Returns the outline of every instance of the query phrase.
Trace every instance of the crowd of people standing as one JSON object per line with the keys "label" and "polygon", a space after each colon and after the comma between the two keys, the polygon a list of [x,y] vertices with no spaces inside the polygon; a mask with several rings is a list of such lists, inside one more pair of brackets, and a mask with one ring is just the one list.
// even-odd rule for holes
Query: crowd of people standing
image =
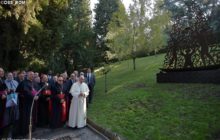
{"label": "crowd of people standing", "polygon": [[86,72],[82,72],[74,71],[68,78],[68,74],[65,72],[61,74],[52,75],[51,71],[47,74],[39,74],[38,72],[28,71],[29,72],[22,71],[18,72],[16,71],[12,72],[8,72],[5,74],[4,70],[0,67],[0,138],[26,138],[29,130],[30,116],[32,101],[34,101],[32,116],[32,131],[34,131],[36,127],[48,127],[53,129],[65,126],[65,125],[74,128],[81,128],[86,126],[86,109],[88,104],[92,103],[93,94],[95,83],[95,76],[89,67]]}

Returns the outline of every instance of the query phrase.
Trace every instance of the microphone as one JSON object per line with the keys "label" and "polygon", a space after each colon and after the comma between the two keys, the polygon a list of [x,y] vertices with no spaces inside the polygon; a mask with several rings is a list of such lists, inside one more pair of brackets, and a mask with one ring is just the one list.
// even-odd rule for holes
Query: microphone
{"label": "microphone", "polygon": [[37,92],[34,96],[33,100],[32,101],[31,109],[30,113],[30,117],[29,130],[29,139],[31,140],[32,138],[32,113],[35,99],[35,97],[39,95],[42,90],[48,86],[50,85],[46,82],[43,87],[39,90]]}
{"label": "microphone", "polygon": [[34,97],[40,94],[41,91],[45,88],[49,86],[50,85],[46,82],[42,88],[38,90],[38,91],[34,96]]}

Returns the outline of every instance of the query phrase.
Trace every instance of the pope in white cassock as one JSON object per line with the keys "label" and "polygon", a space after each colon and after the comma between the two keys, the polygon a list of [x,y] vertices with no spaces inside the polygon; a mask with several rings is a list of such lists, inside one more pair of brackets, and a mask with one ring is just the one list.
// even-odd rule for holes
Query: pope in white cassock
{"label": "pope in white cassock", "polygon": [[69,113],[69,117],[68,126],[71,127],[76,128],[74,127],[81,128],[85,126],[86,126],[86,98],[89,94],[89,89],[86,83],[84,83],[84,76],[80,76],[79,81],[73,84],[70,90],[70,92],[73,97],[72,99],[70,108]]}

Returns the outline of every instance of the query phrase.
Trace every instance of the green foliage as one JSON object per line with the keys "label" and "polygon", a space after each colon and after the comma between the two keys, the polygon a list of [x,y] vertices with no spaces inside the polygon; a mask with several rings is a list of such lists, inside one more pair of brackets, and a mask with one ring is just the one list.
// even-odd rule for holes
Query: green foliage
{"label": "green foliage", "polygon": [[[64,46],[61,49],[62,53],[66,54],[67,56],[66,62],[66,66],[68,70],[75,68],[76,69],[84,67],[89,67],[93,65],[95,56],[94,53],[94,48],[95,44],[94,43],[95,37],[92,31],[91,24],[91,12],[89,8],[89,0],[75,0],[71,2],[70,1],[70,6],[68,12],[69,14],[67,15],[66,24],[64,27],[64,35],[63,42]],[[69,68],[68,64],[69,66],[72,62],[72,67],[70,66]]]}
{"label": "green foliage", "polygon": [[[65,16],[67,10],[64,3],[60,0],[60,2],[56,1],[50,1],[49,6],[47,6],[43,7],[43,10],[37,18],[39,22],[39,26],[33,26],[31,27],[29,32],[28,33],[25,37],[25,41],[26,45],[25,51],[29,53],[27,57],[32,61],[36,58],[40,59],[45,61],[46,68],[48,65],[52,70],[59,71],[65,69],[64,65],[60,65],[63,64],[63,59],[59,59],[61,58],[59,50],[62,46],[62,36],[63,32],[62,30],[62,26],[64,26]],[[53,63],[56,62],[57,64]]]}
{"label": "green foliage", "polygon": [[189,27],[194,21],[194,18],[196,15],[195,11],[199,11],[200,9],[200,12],[204,13],[204,14],[208,20],[209,18],[210,25],[212,25],[214,30],[216,31],[217,24],[219,23],[218,17],[220,4],[218,0],[205,0],[207,1],[201,0],[164,0],[164,7],[170,11],[172,15],[172,20],[174,23],[177,19],[178,20],[182,19],[182,24],[188,26],[186,25],[187,23]]}
{"label": "green foliage", "polygon": [[131,43],[130,37],[130,33],[128,32],[129,24],[128,16],[126,13],[125,7],[121,1],[119,1],[119,6],[118,10],[114,13],[110,22],[108,26],[108,31],[109,31],[106,36],[106,42],[107,45],[110,49],[111,53],[115,54],[113,58],[108,58],[111,59],[118,59],[120,60],[124,58],[128,55],[130,51],[129,51],[131,47],[129,47]]}
{"label": "green foliage", "polygon": [[131,69],[132,65],[130,60],[120,62],[111,65],[111,70],[108,74],[108,90],[109,88],[108,94],[104,94],[104,75],[97,75],[97,83],[95,89],[95,94],[93,103],[88,109],[88,117],[103,127],[117,133],[121,136],[127,139],[134,140],[150,139],[154,140],[163,139],[175,140],[208,139],[216,139],[215,136],[219,132],[220,128],[219,97],[220,89],[219,85],[209,84],[157,84],[155,75],[159,72],[159,68],[162,66],[164,55],[156,55],[150,57],[136,59],[139,68],[134,73]]}
{"label": "green foliage", "polygon": [[[35,1],[27,0],[25,5],[16,6],[14,5],[0,5],[0,13],[3,13],[0,17],[1,34],[0,38],[1,42],[0,55],[1,65],[11,70],[17,68],[34,68],[31,63],[37,59],[43,61],[43,65],[33,64],[39,66],[46,67],[58,72],[66,70],[71,71],[74,69],[85,67],[90,67],[94,66],[94,61],[95,53],[94,49],[95,43],[95,37],[91,27],[91,12],[89,8],[89,0],[62,0],[40,1],[42,0]],[[11,57],[10,52],[17,50],[16,58],[22,58],[17,61],[11,61]],[[10,66],[12,62],[13,67]]]}
{"label": "green foliage", "polygon": [[164,1],[158,0],[154,2],[145,0],[134,0],[132,5],[130,6],[129,13],[126,13],[125,9],[122,3],[119,3],[119,7],[117,11],[113,15],[111,20],[108,26],[109,31],[106,37],[107,45],[116,58],[120,60],[129,58],[130,57],[135,58],[138,56],[148,55],[151,51],[157,52],[166,45],[167,37],[164,31],[168,25],[170,19],[170,15],[167,11],[160,8]]}
{"label": "green foliage", "polygon": [[155,53],[159,51],[162,48],[167,45],[167,33],[166,35],[165,31],[167,28],[170,21],[170,15],[168,11],[161,9],[161,5],[163,5],[163,1],[158,0],[153,10],[153,18],[149,20],[149,25],[151,29],[151,32],[150,32],[148,44],[149,44],[150,51],[154,51]]}
{"label": "green foliage", "polygon": [[101,63],[103,60],[108,61],[104,58],[106,58],[106,52],[108,49],[106,46],[106,42],[105,38],[108,32],[108,26],[112,17],[113,13],[118,10],[118,4],[120,0],[99,0],[99,1],[98,5],[97,3],[94,10],[96,14],[95,17],[94,27],[94,31],[96,36],[96,43],[98,54],[96,54],[100,57],[102,57],[96,60],[100,62],[100,59],[101,59]]}
{"label": "green foliage", "polygon": [[5,18],[0,18],[0,65],[5,68],[5,69],[10,70],[14,69],[18,67],[23,67],[23,66],[25,63],[24,58],[23,60],[22,56],[19,51],[21,47],[19,44],[20,44],[20,40],[22,39],[23,35],[23,33],[21,23],[18,23],[16,19],[14,17],[12,18],[7,17]]}
{"label": "green foliage", "polygon": [[30,63],[30,64],[28,68],[29,69],[35,71],[42,71],[46,68],[45,67],[44,61],[38,60],[39,59],[35,59],[31,62]]}
{"label": "green foliage", "polygon": [[[11,70],[18,68],[28,68],[31,62],[35,60],[36,58],[44,62],[45,67],[58,71],[78,69],[85,67],[92,67],[103,64],[103,62],[108,63],[109,59],[113,61],[127,59],[133,57],[149,55],[153,50],[155,53],[166,45],[167,36],[164,31],[173,22],[170,22],[170,15],[173,20],[186,14],[188,17],[192,16],[186,6],[193,2],[206,13],[212,27],[218,36],[220,34],[219,13],[219,4],[216,0],[206,1],[200,0],[196,1],[182,0],[158,0],[154,1],[144,0],[134,0],[128,12],[120,0],[100,0],[95,9],[96,14],[93,29],[92,26],[91,11],[89,8],[89,0],[26,0],[26,5],[0,5],[0,65],[6,69]],[[162,9],[163,6],[167,9]]]}
{"label": "green foliage", "polygon": [[32,0],[26,0],[25,3],[26,4],[14,5],[0,5],[0,10],[1,16],[0,18],[4,18],[9,17],[7,18],[13,17],[20,21],[21,22],[24,33],[27,33],[30,27],[30,26],[34,25],[38,23],[37,17],[36,17],[43,8],[41,7],[48,5],[48,0],[36,0],[38,1]]}
{"label": "green foliage", "polygon": [[98,41],[102,42],[103,40],[104,42],[104,39],[107,33],[108,32],[107,27],[112,17],[112,15],[118,8],[118,0],[99,0],[99,2],[96,6],[94,10],[96,14],[95,18],[94,29],[97,36]]}

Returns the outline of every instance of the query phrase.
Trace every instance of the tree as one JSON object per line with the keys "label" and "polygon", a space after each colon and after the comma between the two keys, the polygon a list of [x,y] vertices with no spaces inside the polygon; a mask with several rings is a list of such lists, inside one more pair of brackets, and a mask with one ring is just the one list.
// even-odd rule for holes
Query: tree
{"label": "tree", "polygon": [[49,5],[44,6],[42,11],[41,11],[37,17],[39,23],[38,26],[31,26],[30,30],[29,31],[25,37],[23,45],[26,47],[22,50],[24,55],[26,51],[27,58],[30,58],[29,62],[34,60],[37,59],[45,62],[46,67],[50,67],[52,70],[57,71],[65,70],[64,60],[65,56],[63,57],[60,53],[60,49],[62,46],[62,42],[63,32],[62,27],[65,26],[65,20],[67,13],[67,7],[68,9],[67,1],[59,0],[61,1],[51,1],[50,0]]}
{"label": "tree", "polygon": [[94,31],[96,36],[96,44],[99,58],[96,60],[100,62],[100,57],[102,57],[101,61],[104,60],[106,52],[108,49],[106,45],[105,38],[108,32],[108,25],[111,19],[114,12],[117,11],[118,7],[118,0],[99,0],[99,1],[98,5],[97,3],[94,10],[96,14],[95,17],[94,27]]}
{"label": "tree", "polygon": [[[94,34],[91,27],[91,12],[89,8],[89,0],[66,0],[34,1],[28,0],[26,4],[21,6],[9,5],[4,5],[0,7],[0,13],[2,14],[0,17],[1,28],[0,33],[1,46],[0,59],[4,63],[3,67],[10,67],[11,63],[11,51],[13,48],[13,55],[17,57],[14,53],[17,53],[21,58],[21,62],[29,62],[27,63],[23,63],[23,68],[33,68],[33,65],[40,65],[54,70],[60,72],[66,70],[73,70],[73,67],[78,68],[92,66],[94,53],[93,49],[94,43]],[[13,68],[17,68],[22,65],[14,65],[18,63],[13,61]]]}
{"label": "tree", "polygon": [[197,15],[198,17],[198,13],[202,13],[203,14],[205,19],[207,20],[209,25],[212,29],[214,31],[216,40],[218,40],[218,42],[220,42],[218,38],[219,38],[220,30],[219,21],[220,9],[219,11],[220,4],[219,0],[211,0],[207,1],[201,0],[165,0],[164,7],[166,9],[170,11],[171,13],[171,18],[172,22],[170,23],[175,23],[180,22],[180,23],[183,29],[184,28],[194,26],[196,18]]}
{"label": "tree", "polygon": [[165,46],[167,41],[165,32],[164,32],[169,22],[169,13],[166,11],[161,9],[161,5],[163,4],[163,1],[159,0],[154,1],[146,0],[133,0],[133,5],[130,6],[130,11],[129,18],[131,23],[131,27],[132,27],[130,32],[132,33],[132,53],[131,51],[133,61],[134,71],[135,69],[135,60],[138,54],[141,55],[144,51],[145,55],[150,53],[150,52],[154,51],[155,53]]}
{"label": "tree", "polygon": [[[91,25],[91,11],[89,8],[89,0],[74,0],[70,2],[70,6],[68,10],[68,14],[66,22],[66,26],[64,26],[64,34],[62,52],[66,54],[67,56],[66,60],[68,64],[73,63],[73,67],[76,69],[84,67],[92,67],[94,62],[94,48],[95,44],[94,40],[95,40]],[[71,69],[73,68],[68,68]]]}
{"label": "tree", "polygon": [[111,54],[112,58],[111,57],[107,59],[115,59],[121,60],[126,57],[126,56],[129,55],[130,50],[129,52],[130,47],[129,46],[131,42],[130,39],[129,30],[128,30],[130,25],[129,23],[128,16],[126,12],[125,8],[122,2],[120,0],[118,4],[119,6],[119,7],[117,11],[113,13],[112,19],[111,20],[108,26],[108,32],[105,39],[107,46],[111,52]]}
{"label": "tree", "polygon": [[163,48],[166,44],[167,40],[167,36],[165,32],[170,20],[170,16],[168,11],[160,8],[164,1],[158,0],[153,2],[145,0],[134,0],[132,5],[130,5],[129,13],[126,13],[125,9],[122,3],[117,4],[119,5],[118,10],[114,13],[110,22],[108,26],[108,33],[106,37],[107,46],[109,47],[113,57],[121,60],[126,58],[131,57],[133,61],[133,65],[134,71],[136,68],[135,61],[137,56],[142,56],[148,54],[153,51],[156,52]]}
{"label": "tree", "polygon": [[24,34],[23,33],[21,23],[16,20],[15,18],[11,17],[12,18],[9,17],[5,18],[0,18],[0,58],[0,66],[5,68],[7,70],[11,70],[16,69],[19,65],[20,67],[24,66],[24,58],[23,60],[21,53],[20,55],[19,49],[21,48],[20,44],[21,44],[20,40],[22,39]]}
{"label": "tree", "polygon": [[[218,13],[217,10],[220,3],[214,0],[207,1],[199,0],[182,0],[184,1],[176,0],[173,1],[169,0],[165,0],[165,8],[171,11],[172,15],[172,23],[171,21],[172,29],[170,32],[170,37],[169,41],[171,45],[168,46],[168,51],[166,57],[170,61],[165,62],[165,67],[172,67],[173,63],[175,68],[177,63],[177,67],[202,67],[210,65],[216,65],[219,61],[218,56],[219,52],[218,27],[218,17],[214,18],[216,13]],[[179,61],[179,63],[177,58],[184,59],[186,60],[186,56],[190,59],[192,56],[192,60],[188,59],[183,66],[183,62]],[[188,51],[186,54],[182,53],[184,50]],[[175,32],[179,32],[176,36]],[[192,50],[191,54],[188,50]],[[181,55],[176,55],[179,53]]]}
{"label": "tree", "polygon": [[11,18],[10,17],[14,18],[13,17],[20,22],[21,22],[24,33],[27,33],[30,26],[34,25],[39,22],[38,21],[36,17],[43,8],[41,7],[48,5],[49,1],[50,0],[39,0],[35,1],[31,0],[26,0],[24,4],[15,5],[5,4],[0,5],[0,9],[1,17],[7,18],[7,17]]}
{"label": "tree", "polygon": [[159,0],[157,0],[153,8],[152,13],[153,17],[150,19],[149,24],[150,29],[151,29],[148,35],[149,49],[152,53],[153,50],[155,54],[161,49],[168,44],[167,43],[168,35],[165,33],[166,29],[170,26],[168,26],[170,22],[170,13],[166,10],[162,9],[163,1]]}
{"label": "tree", "polygon": [[164,0],[164,7],[171,12],[172,16],[172,22],[175,22],[176,19],[182,19],[183,24],[186,23],[191,24],[189,23],[193,23],[194,17],[196,16],[195,11],[201,10],[208,19],[209,17],[210,24],[215,28],[217,24],[215,24],[219,21],[217,16],[218,10],[220,5],[219,0],[205,0],[207,1],[201,0]]}
{"label": "tree", "polygon": [[1,28],[0,33],[1,46],[0,51],[0,57],[1,65],[6,69],[10,70],[15,69],[19,67],[24,67],[26,64],[23,54],[19,51],[25,47],[23,45],[22,47],[24,37],[27,33],[30,28],[30,26],[39,24],[38,23],[38,21],[36,17],[42,9],[43,6],[47,5],[48,1],[47,0],[43,0],[35,1],[28,0],[25,4],[21,5],[9,5],[4,4],[0,5],[0,24]]}
{"label": "tree", "polygon": [[[31,61],[37,59],[41,61],[47,61],[50,53],[49,50],[51,50],[50,46],[50,35],[52,36],[51,30],[48,29],[46,25],[50,24],[48,18],[50,17],[54,17],[52,12],[49,13],[48,11],[53,9],[53,12],[59,9],[62,9],[67,6],[67,1],[61,0],[53,0],[49,1],[45,0],[31,1],[33,0],[27,0],[25,4],[21,5],[0,5],[0,12],[1,14],[0,19],[2,28],[7,26],[8,30],[2,30],[0,39],[7,40],[3,43],[1,48],[9,53],[5,54],[10,54],[10,48],[13,52],[13,56],[9,55],[3,56],[3,57],[10,62],[4,61],[3,60],[3,64],[5,68],[10,70],[20,68],[27,68]],[[45,13],[48,14],[43,21],[41,18]],[[16,60],[15,62],[10,58],[15,58]],[[10,67],[11,64],[14,67]],[[59,18],[62,19],[62,17]]]}

